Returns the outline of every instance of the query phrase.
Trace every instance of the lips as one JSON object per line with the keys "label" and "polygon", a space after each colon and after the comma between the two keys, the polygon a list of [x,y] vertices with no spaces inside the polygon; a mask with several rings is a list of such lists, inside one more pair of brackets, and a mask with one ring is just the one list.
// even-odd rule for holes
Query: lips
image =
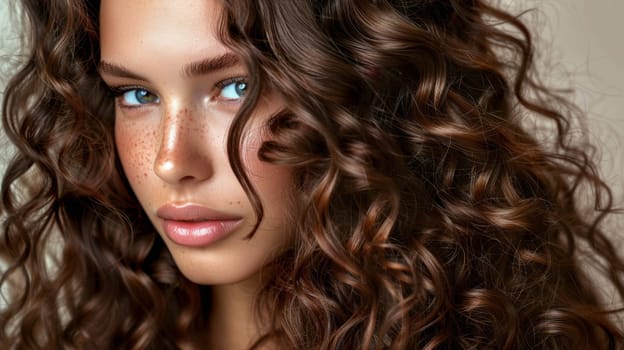
{"label": "lips", "polygon": [[163,229],[170,240],[180,245],[196,247],[209,245],[225,237],[237,228],[242,221],[242,217],[191,204],[175,205],[177,204],[167,204],[157,210],[157,216],[163,220]]}

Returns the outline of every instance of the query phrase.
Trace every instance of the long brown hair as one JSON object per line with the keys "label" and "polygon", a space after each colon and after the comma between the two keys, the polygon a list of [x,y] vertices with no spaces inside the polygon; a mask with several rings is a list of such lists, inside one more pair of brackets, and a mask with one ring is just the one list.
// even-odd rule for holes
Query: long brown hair
{"label": "long brown hair", "polygon": [[[248,117],[265,88],[280,93],[288,107],[270,120],[271,140],[260,148],[261,160],[293,166],[297,189],[294,244],[267,268],[271,273],[258,297],[258,312],[270,310],[271,329],[256,345],[271,341],[283,348],[312,349],[588,349],[621,347],[624,335],[611,310],[599,300],[599,290],[579,264],[589,260],[620,298],[624,295],[622,261],[600,223],[614,210],[610,190],[601,179],[585,142],[571,134],[571,124],[583,114],[535,80],[531,35],[521,20],[481,0],[393,1],[326,0],[322,1],[259,0],[226,2],[221,24],[223,41],[241,56],[250,70],[249,91],[229,134],[228,153],[234,170],[261,217],[262,203],[247,179],[238,153]],[[193,285],[181,275],[134,197],[117,160],[112,139],[113,100],[98,75],[98,1],[23,0],[30,43],[27,59],[7,86],[2,118],[7,135],[19,150],[8,166],[2,185],[2,204],[5,214],[0,250],[9,264],[0,282],[10,302],[0,313],[0,345],[17,348],[95,348],[172,349],[205,326],[209,288]],[[535,130],[545,124],[552,134],[539,139]],[[594,209],[587,210],[579,196],[589,196]],[[18,184],[29,182],[28,193],[20,193]]]}

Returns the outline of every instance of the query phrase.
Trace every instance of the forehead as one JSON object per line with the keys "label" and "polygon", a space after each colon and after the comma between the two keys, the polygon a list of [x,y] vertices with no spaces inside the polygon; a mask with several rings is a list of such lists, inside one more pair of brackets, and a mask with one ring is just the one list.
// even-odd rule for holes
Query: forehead
{"label": "forehead", "polygon": [[100,10],[100,42],[102,57],[130,58],[137,56],[147,59],[150,55],[163,58],[170,52],[184,53],[190,56],[189,59],[222,50],[222,46],[217,37],[218,25],[222,9],[219,0],[102,0]]}

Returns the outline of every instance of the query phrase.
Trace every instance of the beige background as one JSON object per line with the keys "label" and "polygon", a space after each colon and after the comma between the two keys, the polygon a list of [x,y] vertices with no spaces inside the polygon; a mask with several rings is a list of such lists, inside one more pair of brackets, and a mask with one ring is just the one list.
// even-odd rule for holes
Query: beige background
{"label": "beige background", "polygon": [[[543,49],[538,51],[543,66],[548,68],[542,70],[556,86],[574,88],[574,100],[587,112],[593,140],[602,147],[603,155],[599,161],[607,179],[615,187],[620,203],[623,203],[624,161],[623,149],[624,141],[619,141],[624,135],[624,56],[624,22],[620,18],[624,11],[624,0],[499,0],[506,5],[516,9],[533,7],[538,9],[527,14],[532,21],[537,40]],[[0,92],[11,62],[14,58],[18,42],[15,28],[7,16],[7,6],[15,0],[0,0]],[[5,141],[0,141],[0,173],[3,169],[1,165],[8,156],[7,147]]]}
{"label": "beige background", "polygon": [[524,0],[515,2],[539,8],[537,39],[542,43],[541,47],[552,47],[542,59],[550,69],[543,72],[551,75],[558,86],[574,88],[574,100],[588,114],[590,131],[593,142],[601,147],[603,154],[599,162],[607,179],[614,187],[620,205],[624,205],[624,148],[624,39],[624,22],[620,19],[624,11],[624,0]]}
{"label": "beige background", "polygon": [[[16,26],[13,19],[9,18],[8,13],[8,8],[10,3],[14,2],[14,0],[0,0],[0,97],[1,99],[7,77],[7,72],[10,72],[11,62],[15,59],[14,55],[19,42],[17,39]],[[8,147],[1,130],[0,131],[0,174],[4,174],[4,165],[6,161],[10,156],[8,151],[11,147]]]}

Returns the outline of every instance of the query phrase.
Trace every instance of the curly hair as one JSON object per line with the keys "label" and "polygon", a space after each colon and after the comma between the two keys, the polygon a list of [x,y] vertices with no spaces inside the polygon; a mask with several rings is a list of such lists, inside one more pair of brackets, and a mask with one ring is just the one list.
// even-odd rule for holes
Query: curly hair
{"label": "curly hair", "polygon": [[[615,318],[620,310],[607,308],[583,264],[589,260],[620,298],[624,296],[624,264],[600,223],[615,210],[610,189],[599,176],[586,142],[571,135],[572,124],[583,115],[537,80],[533,64],[533,45],[528,28],[516,17],[482,0],[299,0],[260,0],[252,1],[224,1],[220,35],[224,43],[241,56],[250,73],[249,90],[228,135],[228,155],[234,171],[261,219],[262,204],[246,175],[239,154],[248,119],[265,88],[280,93],[287,107],[270,120],[271,140],[264,143],[258,153],[263,161],[292,166],[298,191],[294,243],[273,262],[257,298],[258,314],[270,309],[270,331],[256,341],[255,349],[269,342],[285,349],[616,349],[624,344],[624,333]],[[26,60],[7,86],[3,109],[4,129],[18,151],[7,168],[2,185],[3,227],[0,250],[8,265],[0,280],[8,305],[0,311],[0,342],[3,348],[176,349],[206,326],[210,288],[193,284],[180,273],[134,195],[119,164],[113,140],[113,98],[96,71],[99,58],[98,25],[99,1],[23,0],[30,45]],[[551,134],[539,139],[534,125],[547,125]],[[595,208],[588,210],[584,204],[589,195]]]}

